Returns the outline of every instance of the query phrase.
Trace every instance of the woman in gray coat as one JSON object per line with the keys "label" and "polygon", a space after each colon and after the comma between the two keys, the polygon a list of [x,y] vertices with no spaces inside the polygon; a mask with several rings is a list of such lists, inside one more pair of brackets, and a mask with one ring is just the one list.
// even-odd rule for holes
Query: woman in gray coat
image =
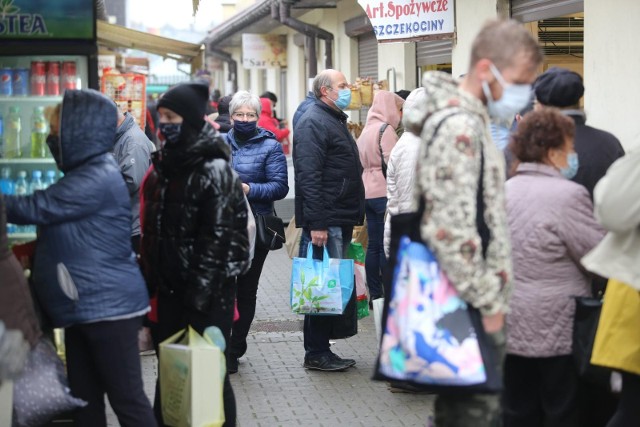
{"label": "woman in gray coat", "polygon": [[504,427],[551,426],[578,426],[578,378],[571,354],[572,348],[572,329],[575,306],[574,297],[590,295],[590,277],[580,264],[580,259],[603,239],[604,232],[594,218],[592,202],[586,188],[571,181],[577,170],[579,161],[573,147],[575,127],[572,120],[552,108],[529,113],[520,122],[511,142],[511,149],[519,161],[515,176],[506,183],[507,211],[513,246],[514,286],[507,323],[507,356],[505,362]]}

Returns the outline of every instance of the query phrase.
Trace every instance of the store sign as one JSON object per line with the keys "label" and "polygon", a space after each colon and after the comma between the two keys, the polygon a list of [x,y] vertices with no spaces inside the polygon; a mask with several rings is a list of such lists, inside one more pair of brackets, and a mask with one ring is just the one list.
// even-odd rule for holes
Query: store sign
{"label": "store sign", "polygon": [[363,8],[371,23],[378,42],[394,42],[410,40],[414,41],[434,39],[444,39],[453,37],[455,24],[454,11],[454,0],[431,0],[427,1],[417,0],[390,0],[386,2],[375,0],[358,0],[359,5]]}
{"label": "store sign", "polygon": [[67,0],[45,1],[21,0],[0,0],[0,39],[95,39],[95,21],[93,0]]}
{"label": "store sign", "polygon": [[242,34],[242,49],[243,67],[247,69],[255,68],[255,69],[278,68],[287,67],[286,56],[286,36],[282,35],[258,34]]}

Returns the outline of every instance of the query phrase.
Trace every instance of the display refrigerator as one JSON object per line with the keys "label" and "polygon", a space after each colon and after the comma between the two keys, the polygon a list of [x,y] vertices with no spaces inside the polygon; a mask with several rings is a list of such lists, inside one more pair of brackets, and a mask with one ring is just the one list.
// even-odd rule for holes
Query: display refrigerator
{"label": "display refrigerator", "polygon": [[[1,0],[0,5],[0,190],[5,194],[28,194],[51,185],[61,176],[46,144],[49,128],[47,107],[53,107],[61,102],[65,90],[87,88],[99,89],[97,66],[97,55],[95,9],[94,0]],[[36,232],[33,227],[8,224],[8,234],[11,243],[33,240]]]}

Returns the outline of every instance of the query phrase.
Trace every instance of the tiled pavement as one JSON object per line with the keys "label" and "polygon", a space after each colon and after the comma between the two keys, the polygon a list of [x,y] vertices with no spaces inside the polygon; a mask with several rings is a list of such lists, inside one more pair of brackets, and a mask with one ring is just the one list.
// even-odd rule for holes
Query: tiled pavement
{"label": "tiled pavement", "polygon": [[[376,356],[376,341],[372,315],[359,321],[359,334],[346,340],[337,340],[332,349],[340,356],[355,359],[358,365],[345,372],[327,372],[309,371],[302,368],[304,351],[303,347],[300,317],[289,312],[289,277],[291,269],[291,261],[283,249],[270,253],[265,264],[259,287],[256,315],[248,340],[248,352],[240,361],[239,372],[231,377],[237,403],[238,421],[240,427],[270,426],[369,426],[373,427],[410,426],[425,426],[433,407],[433,396],[421,394],[391,393],[386,384],[370,380]],[[153,384],[157,370],[155,357],[144,356],[142,360],[145,384],[148,395],[153,398]],[[109,426],[118,426],[117,420],[111,413]]]}

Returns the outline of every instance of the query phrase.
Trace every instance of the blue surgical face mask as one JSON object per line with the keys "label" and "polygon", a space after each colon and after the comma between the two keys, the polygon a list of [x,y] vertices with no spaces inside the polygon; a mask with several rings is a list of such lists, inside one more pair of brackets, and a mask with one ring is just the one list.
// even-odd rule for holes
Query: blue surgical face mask
{"label": "blue surgical face mask", "polygon": [[579,159],[577,153],[573,152],[567,155],[567,167],[560,169],[560,173],[567,179],[571,179],[575,177],[578,171],[579,167]]}
{"label": "blue surgical face mask", "polygon": [[[332,100],[335,105],[340,109],[343,110],[348,107],[351,101],[351,90],[347,88],[346,89],[342,89],[338,90],[338,99],[334,101],[335,100]],[[333,90],[335,89],[331,88],[329,89]]]}
{"label": "blue surgical face mask", "polygon": [[236,133],[244,135],[252,135],[256,132],[257,126],[257,121],[240,121],[234,120],[233,128]]}
{"label": "blue surgical face mask", "polygon": [[503,89],[502,97],[498,100],[494,100],[490,90],[489,85],[486,81],[482,81],[482,87],[484,94],[487,99],[487,108],[491,117],[503,119],[511,119],[526,107],[531,97],[532,87],[530,84],[510,84],[506,82],[498,69],[491,63],[490,68],[496,79]]}
{"label": "blue surgical face mask", "polygon": [[172,145],[178,143],[180,139],[181,129],[181,123],[164,123],[160,122],[158,126],[160,131],[166,140],[166,144]]}

